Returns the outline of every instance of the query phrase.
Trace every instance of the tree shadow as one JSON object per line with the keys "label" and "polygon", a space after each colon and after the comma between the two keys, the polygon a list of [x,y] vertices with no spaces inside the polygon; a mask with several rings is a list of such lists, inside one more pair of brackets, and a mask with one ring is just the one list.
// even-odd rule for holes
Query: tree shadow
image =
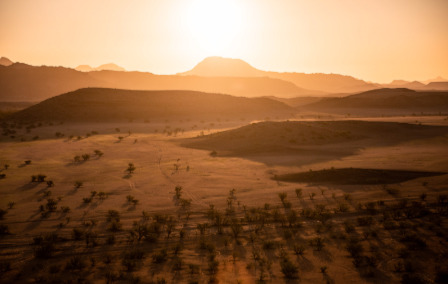
{"label": "tree shadow", "polygon": [[37,187],[40,183],[32,182],[33,183],[28,183],[21,186],[17,188],[17,190],[24,191],[33,189]]}

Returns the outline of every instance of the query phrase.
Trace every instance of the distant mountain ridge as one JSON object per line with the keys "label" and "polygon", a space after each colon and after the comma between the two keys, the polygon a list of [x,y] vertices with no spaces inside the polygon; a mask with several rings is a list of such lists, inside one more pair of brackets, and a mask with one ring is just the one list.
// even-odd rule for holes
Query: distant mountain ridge
{"label": "distant mountain ridge", "polygon": [[0,65],[5,66],[9,66],[13,64],[14,62],[9,59],[5,57],[1,57],[0,60]]}
{"label": "distant mountain ridge", "polygon": [[[77,67],[78,70],[62,67],[40,66],[33,66],[22,63],[14,63],[6,58],[1,61],[8,66],[0,65],[0,101],[30,101],[34,102],[41,101],[50,97],[78,89],[89,87],[114,88],[137,90],[188,90],[217,93],[223,93],[238,96],[254,97],[273,96],[280,98],[309,97],[338,97],[386,87],[397,87],[418,90],[448,90],[448,82],[432,82],[426,85],[416,81],[412,82],[398,80],[386,85],[371,83],[349,76],[330,74],[281,73],[258,70],[243,60],[218,57],[209,57],[200,62],[192,70],[174,75],[158,75],[147,72],[129,72],[112,63],[93,68],[87,65],[81,65]],[[109,70],[94,71],[97,69],[107,69]]]}
{"label": "distant mountain ridge", "polygon": [[106,70],[113,71],[126,71],[124,68],[117,65],[113,63],[107,63],[109,64],[104,64],[99,66],[95,68],[90,67],[92,66],[86,65],[80,65],[75,68],[75,70],[83,72],[100,71]]}
{"label": "distant mountain ridge", "polygon": [[178,75],[212,76],[235,77],[269,77],[288,81],[302,88],[313,91],[316,93],[338,93],[343,92],[348,93],[373,89],[378,87],[378,85],[369,83],[353,77],[336,74],[328,74],[318,73],[314,74],[296,73],[283,73],[258,70],[246,62],[240,59],[236,59],[219,57],[208,57],[199,63],[192,69],[182,73],[178,73]]}
{"label": "distant mountain ridge", "polygon": [[216,93],[222,93],[236,96],[257,97],[266,96],[289,97],[289,98],[307,95],[312,91],[302,89],[290,82],[278,79],[263,77],[208,77],[192,76],[158,75],[145,72],[98,71],[82,72],[73,69],[61,67],[33,66],[21,63],[15,63],[7,67],[0,65],[0,101],[30,101],[37,102],[64,93],[87,87],[114,88],[137,90],[187,90]]}

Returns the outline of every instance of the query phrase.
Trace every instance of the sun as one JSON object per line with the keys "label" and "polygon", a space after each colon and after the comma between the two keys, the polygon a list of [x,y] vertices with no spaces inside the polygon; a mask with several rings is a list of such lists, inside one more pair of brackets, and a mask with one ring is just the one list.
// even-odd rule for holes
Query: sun
{"label": "sun", "polygon": [[241,16],[241,7],[239,6],[237,1],[227,0],[197,0],[193,2],[189,8],[187,18],[188,29],[191,36],[196,42],[198,47],[204,52],[214,55],[224,55],[225,51],[231,47],[233,42],[236,38],[240,31],[242,19]]}

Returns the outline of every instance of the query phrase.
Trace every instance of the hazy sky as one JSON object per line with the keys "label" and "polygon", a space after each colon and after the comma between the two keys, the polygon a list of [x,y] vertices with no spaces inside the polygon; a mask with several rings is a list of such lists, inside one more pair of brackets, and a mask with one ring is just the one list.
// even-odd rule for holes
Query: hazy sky
{"label": "hazy sky", "polygon": [[307,1],[291,0],[199,0],[195,1],[179,0],[131,0],[0,0],[0,56],[35,65],[59,65],[73,67],[82,64],[97,65],[113,62],[129,70],[147,71],[159,74],[169,74],[186,71],[207,56],[215,55],[242,59],[261,70],[336,73],[350,75],[366,80],[384,83],[393,79],[424,80],[438,76],[448,78],[448,0],[312,0]]}

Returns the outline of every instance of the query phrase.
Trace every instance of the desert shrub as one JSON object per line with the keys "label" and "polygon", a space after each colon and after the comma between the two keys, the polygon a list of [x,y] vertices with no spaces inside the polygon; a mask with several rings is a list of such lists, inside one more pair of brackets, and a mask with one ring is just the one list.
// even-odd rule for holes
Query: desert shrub
{"label": "desert shrub", "polygon": [[33,162],[30,160],[26,160],[25,162],[24,160],[25,165],[29,165]]}
{"label": "desert shrub", "polygon": [[75,163],[79,163],[81,160],[81,156],[77,155],[75,156],[74,157],[74,161]]}
{"label": "desert shrub", "polygon": [[46,176],[47,175],[39,174],[37,176],[37,181],[40,182],[45,182]]}
{"label": "desert shrub", "polygon": [[406,284],[426,284],[430,283],[422,276],[418,274],[405,274],[402,276],[401,283]]}
{"label": "desert shrub", "polygon": [[83,270],[87,265],[86,261],[84,257],[79,255],[76,255],[69,259],[69,260],[66,265],[66,269],[69,270]]}
{"label": "desert shrub", "polygon": [[296,188],[295,191],[296,197],[300,199],[302,198],[302,189],[300,188]]}
{"label": "desert shrub", "polygon": [[48,180],[50,181],[47,181],[47,187],[54,187],[54,182],[52,180]]}
{"label": "desert shrub", "polygon": [[209,155],[212,157],[216,157],[218,154],[214,149],[212,152],[211,151]]}
{"label": "desert shrub", "polygon": [[98,150],[94,150],[95,155],[99,157],[102,157],[104,154],[102,151]]}
{"label": "desert shrub", "polygon": [[83,154],[82,157],[83,161],[88,161],[90,159],[90,155],[88,154]]}
{"label": "desert shrub", "polygon": [[127,195],[126,198],[127,202],[130,203],[134,200],[134,197],[131,195]]}
{"label": "desert shrub", "polygon": [[70,207],[66,206],[61,206],[61,210],[63,213],[67,213],[70,212]]}
{"label": "desert shrub", "polygon": [[102,191],[100,191],[97,196],[98,196],[99,199],[102,200],[106,199],[108,195],[108,194]]}
{"label": "desert shrub", "polygon": [[374,223],[374,219],[373,218],[369,216],[364,216],[366,217],[358,217],[357,220],[359,226],[370,226]]}
{"label": "desert shrub", "polygon": [[177,256],[173,259],[172,266],[173,271],[181,271],[183,267],[183,262],[181,258]]}
{"label": "desert shrub", "polygon": [[304,253],[306,249],[307,248],[303,245],[295,244],[294,245],[293,249],[295,254],[298,255],[302,256]]}
{"label": "desert shrub", "polygon": [[121,231],[122,229],[122,225],[119,221],[115,220],[112,220],[109,225],[109,230],[113,232]]}
{"label": "desert shrub", "polygon": [[133,173],[136,169],[136,168],[133,163],[128,163],[128,168],[126,170],[129,174],[133,174]]}
{"label": "desert shrub", "polygon": [[83,202],[86,203],[86,204],[91,203],[92,199],[92,197],[85,197],[87,198],[83,198]]}
{"label": "desert shrub", "polygon": [[34,254],[36,258],[49,258],[54,254],[55,248],[52,242],[43,242],[37,246],[34,251]]}
{"label": "desert shrub", "polygon": [[167,253],[166,249],[162,249],[162,250],[154,254],[153,254],[152,258],[155,263],[162,263],[166,261],[168,256]]}
{"label": "desert shrub", "polygon": [[120,215],[118,211],[116,210],[108,210],[107,220],[108,222],[113,221],[118,221],[119,223],[120,219]]}
{"label": "desert shrub", "polygon": [[316,237],[316,238],[310,240],[310,244],[315,250],[320,251],[324,248],[324,247],[325,246],[324,239],[320,237]]}
{"label": "desert shrub", "polygon": [[57,207],[57,201],[55,199],[51,198],[50,198],[46,200],[48,201],[47,202],[46,206],[45,206],[48,211],[52,212],[56,211]]}
{"label": "desert shrub", "polygon": [[280,262],[281,270],[285,278],[290,279],[294,279],[298,277],[298,269],[296,265],[288,258],[287,257],[283,257]]}
{"label": "desert shrub", "polygon": [[115,235],[111,234],[113,235],[108,235],[106,239],[106,243],[109,245],[111,245],[115,244]]}
{"label": "desert shrub", "polygon": [[1,261],[0,264],[0,272],[2,272],[3,273],[11,270],[11,262],[9,261]]}
{"label": "desert shrub", "polygon": [[7,211],[3,209],[0,209],[0,220],[3,220],[5,215],[6,215]]}
{"label": "desert shrub", "polygon": [[0,174],[0,179],[2,179],[6,178],[6,174]]}
{"label": "desert shrub", "polygon": [[271,240],[267,240],[263,242],[263,249],[268,250],[272,250],[276,248],[277,247],[277,243]]}
{"label": "desert shrub", "polygon": [[84,234],[85,234],[83,230],[79,228],[73,228],[72,235],[73,239],[76,240],[82,240],[84,236]]}
{"label": "desert shrub", "polygon": [[11,234],[10,233],[8,225],[2,224],[0,224],[0,236],[7,235]]}
{"label": "desert shrub", "polygon": [[75,181],[74,184],[75,188],[77,189],[83,186],[83,182],[79,181]]}
{"label": "desert shrub", "polygon": [[182,194],[182,187],[180,186],[176,186],[175,189],[175,195],[176,199],[180,199]]}
{"label": "desert shrub", "polygon": [[10,201],[9,203],[8,201],[8,207],[9,209],[13,209],[16,203],[14,201]]}

